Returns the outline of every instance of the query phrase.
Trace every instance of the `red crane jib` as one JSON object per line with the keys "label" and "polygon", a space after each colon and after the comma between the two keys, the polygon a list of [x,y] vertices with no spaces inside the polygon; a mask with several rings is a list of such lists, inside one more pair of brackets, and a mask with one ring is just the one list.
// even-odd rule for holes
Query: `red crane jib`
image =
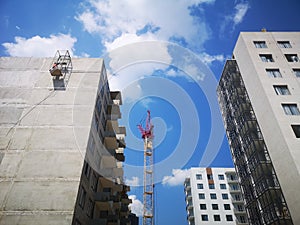
{"label": "red crane jib", "polygon": [[147,138],[152,138],[153,136],[152,130],[153,126],[151,123],[150,111],[148,110],[147,112],[148,116],[147,114],[146,125],[144,129],[140,123],[138,126],[138,130],[139,128],[141,135],[142,133],[142,137],[144,140],[147,136]]}

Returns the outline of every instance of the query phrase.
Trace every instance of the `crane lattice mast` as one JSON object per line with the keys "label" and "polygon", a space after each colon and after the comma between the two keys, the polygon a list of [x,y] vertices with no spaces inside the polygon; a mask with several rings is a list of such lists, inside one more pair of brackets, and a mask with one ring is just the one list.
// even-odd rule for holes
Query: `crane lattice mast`
{"label": "crane lattice mast", "polygon": [[144,183],[143,206],[144,206],[143,213],[143,225],[154,225],[154,209],[153,211],[154,205],[154,192],[153,175],[154,177],[153,170],[153,146],[152,141],[154,136],[153,133],[153,126],[151,123],[150,111],[148,109],[147,114],[147,116],[145,128],[140,124],[138,127],[141,133],[144,140]]}

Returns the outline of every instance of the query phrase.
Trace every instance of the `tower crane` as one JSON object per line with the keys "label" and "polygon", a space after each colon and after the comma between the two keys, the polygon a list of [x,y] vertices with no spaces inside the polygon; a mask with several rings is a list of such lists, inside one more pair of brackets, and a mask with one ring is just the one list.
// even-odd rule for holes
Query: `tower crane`
{"label": "tower crane", "polygon": [[143,127],[141,123],[140,125],[139,123],[138,128],[144,140],[144,183],[143,190],[144,188],[143,199],[143,207],[144,205],[143,214],[143,225],[154,225],[154,209],[153,211],[154,205],[154,192],[153,175],[154,177],[153,170],[153,146],[152,141],[154,136],[153,133],[153,127],[154,127],[151,122],[150,110],[147,110],[147,115],[145,127]]}

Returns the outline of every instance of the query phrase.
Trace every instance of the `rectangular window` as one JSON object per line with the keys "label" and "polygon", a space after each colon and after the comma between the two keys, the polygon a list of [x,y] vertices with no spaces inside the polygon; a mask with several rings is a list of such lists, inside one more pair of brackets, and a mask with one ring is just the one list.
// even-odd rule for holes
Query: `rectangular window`
{"label": "rectangular window", "polygon": [[275,85],[273,86],[275,91],[277,95],[290,95],[290,92],[287,85]]}
{"label": "rectangular window", "polygon": [[202,180],[202,175],[200,174],[196,174],[196,179],[198,180]]}
{"label": "rectangular window", "polygon": [[233,196],[233,198],[237,201],[241,201],[241,196],[236,194],[236,195]]}
{"label": "rectangular window", "polygon": [[228,199],[228,194],[224,194],[226,193],[222,194],[222,199]]}
{"label": "rectangular window", "polygon": [[111,193],[111,188],[109,187],[103,187],[102,191],[103,189],[103,192],[110,193]]}
{"label": "rectangular window", "polygon": [[107,218],[108,216],[108,210],[100,210],[99,214],[99,218]]}
{"label": "rectangular window", "polygon": [[285,56],[288,62],[299,62],[299,58],[298,58],[297,54],[285,54]]}
{"label": "rectangular window", "polygon": [[300,69],[293,69],[293,71],[296,77],[300,78]]}
{"label": "rectangular window", "polygon": [[215,189],[215,185],[213,184],[209,184],[209,189]]}
{"label": "rectangular window", "polygon": [[203,193],[199,193],[198,195],[199,199],[205,199],[205,194]]}
{"label": "rectangular window", "polygon": [[239,218],[241,223],[246,223],[246,219],[245,216],[240,216]]}
{"label": "rectangular window", "polygon": [[87,178],[89,178],[91,169],[88,163],[85,161],[84,164],[84,174],[85,174]]}
{"label": "rectangular window", "polygon": [[211,193],[210,196],[211,199],[217,199],[217,197],[215,193]]}
{"label": "rectangular window", "polygon": [[213,175],[211,174],[207,174],[207,179],[209,180],[213,180]]}
{"label": "rectangular window", "polygon": [[218,210],[218,204],[212,204],[212,209],[214,210]]}
{"label": "rectangular window", "polygon": [[267,48],[266,42],[264,41],[255,41],[253,42],[256,48]]}
{"label": "rectangular window", "polygon": [[224,204],[224,210],[230,210],[231,209],[230,204]]}
{"label": "rectangular window", "polygon": [[206,210],[207,209],[206,204],[200,204],[200,209],[202,210]]}
{"label": "rectangular window", "polygon": [[289,41],[277,41],[278,46],[281,48],[292,48],[292,47]]}
{"label": "rectangular window", "polygon": [[201,215],[202,222],[203,221],[208,221],[208,215],[204,214],[205,215]]}
{"label": "rectangular window", "polygon": [[297,104],[282,104],[282,106],[286,115],[300,115],[300,112],[297,106]]}
{"label": "rectangular window", "polygon": [[300,138],[300,125],[291,125],[296,137],[296,138]]}
{"label": "rectangular window", "polygon": [[281,73],[280,73],[279,69],[266,69],[266,71],[269,77],[276,78],[282,77]]}
{"label": "rectangular window", "polygon": [[214,221],[221,221],[220,215],[214,215]]}
{"label": "rectangular window", "polygon": [[271,54],[259,54],[260,57],[263,62],[274,62],[273,58]]}
{"label": "rectangular window", "polygon": [[219,174],[218,177],[219,180],[224,180],[224,175],[223,174]]}
{"label": "rectangular window", "polygon": [[244,211],[244,209],[243,205],[237,205],[237,210],[241,212],[242,211]]}
{"label": "rectangular window", "polygon": [[85,189],[83,187],[82,186],[79,193],[79,206],[82,208],[84,208],[86,193]]}
{"label": "rectangular window", "polygon": [[233,185],[230,185],[230,189],[233,190],[239,190],[239,188],[240,190],[239,185],[235,184],[231,184]]}
{"label": "rectangular window", "polygon": [[87,205],[87,216],[91,218],[92,218],[93,214],[94,207],[94,203],[93,202],[90,198]]}
{"label": "rectangular window", "polygon": [[226,184],[220,184],[220,189],[226,189]]}
{"label": "rectangular window", "polygon": [[197,184],[197,189],[203,189],[203,184]]}
{"label": "rectangular window", "polygon": [[75,221],[75,225],[81,225],[80,221],[77,219]]}
{"label": "rectangular window", "polygon": [[226,215],[226,220],[229,221],[233,221],[233,216],[231,215]]}
{"label": "rectangular window", "polygon": [[97,190],[97,187],[98,179],[94,172],[92,173],[91,186],[92,190],[95,191]]}

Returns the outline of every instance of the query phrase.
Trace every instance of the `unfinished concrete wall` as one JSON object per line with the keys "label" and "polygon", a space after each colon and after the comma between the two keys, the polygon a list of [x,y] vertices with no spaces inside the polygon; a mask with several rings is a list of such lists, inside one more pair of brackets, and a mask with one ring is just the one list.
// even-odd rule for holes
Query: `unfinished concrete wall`
{"label": "unfinished concrete wall", "polygon": [[65,84],[65,88],[56,90],[49,70],[52,58],[0,58],[0,198],[0,225],[9,224],[40,224],[44,225],[57,224],[71,224],[84,158],[94,110],[100,76],[103,64],[103,59],[73,59],[73,71]]}

